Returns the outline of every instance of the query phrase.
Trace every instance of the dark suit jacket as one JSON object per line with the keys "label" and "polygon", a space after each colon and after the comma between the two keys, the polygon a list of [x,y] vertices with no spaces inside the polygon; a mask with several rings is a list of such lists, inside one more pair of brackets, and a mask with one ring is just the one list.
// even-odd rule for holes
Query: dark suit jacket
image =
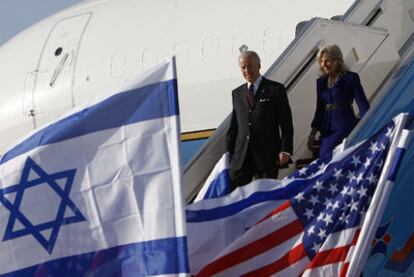
{"label": "dark suit jacket", "polygon": [[247,150],[249,146],[257,169],[264,169],[275,168],[280,151],[292,153],[293,149],[293,134],[292,115],[285,89],[282,84],[263,78],[255,94],[254,105],[253,109],[250,111],[247,100],[247,83],[246,83],[232,91],[233,108],[231,124],[228,130],[226,140],[227,148],[231,156],[231,167],[236,170],[241,168],[246,157]]}
{"label": "dark suit jacket", "polygon": [[[317,106],[314,118],[311,124],[311,126],[317,129],[322,133],[337,131],[349,132],[354,128],[358,121],[352,108],[352,104],[355,98],[360,114],[361,118],[369,108],[369,103],[362,88],[358,74],[350,71],[348,71],[340,77],[331,89],[328,88],[328,75],[317,79]],[[327,104],[334,104],[336,105],[335,109],[329,110],[325,109]]]}

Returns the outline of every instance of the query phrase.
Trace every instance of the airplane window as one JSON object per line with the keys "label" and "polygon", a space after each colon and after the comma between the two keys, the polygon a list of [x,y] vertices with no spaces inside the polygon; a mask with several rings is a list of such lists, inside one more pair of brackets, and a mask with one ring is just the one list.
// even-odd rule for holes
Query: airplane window
{"label": "airplane window", "polygon": [[62,52],[62,47],[58,47],[60,48],[57,48],[55,52],[55,56],[59,56]]}
{"label": "airplane window", "polygon": [[233,35],[232,49],[232,53],[238,55],[240,54],[240,50],[239,47],[244,44],[247,45],[249,41],[248,36],[246,33],[237,33]]}
{"label": "airplane window", "polygon": [[202,43],[202,50],[201,48],[202,60],[205,62],[210,62],[214,60],[218,55],[219,46],[219,42],[217,38],[213,37],[208,37],[204,39]]}

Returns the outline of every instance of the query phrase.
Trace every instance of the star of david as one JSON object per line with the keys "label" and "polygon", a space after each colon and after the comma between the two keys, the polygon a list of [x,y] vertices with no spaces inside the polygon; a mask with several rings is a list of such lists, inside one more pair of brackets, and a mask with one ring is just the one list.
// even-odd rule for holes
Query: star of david
{"label": "star of david", "polygon": [[[75,169],[48,174],[37,164],[29,157],[28,157],[25,163],[19,183],[0,190],[0,201],[10,212],[10,214],[3,240],[4,241],[10,240],[29,235],[33,236],[49,254],[51,254],[58,236],[60,228],[64,225],[75,223],[82,221],[86,221],[86,219],[72,201],[69,196],[74,179],[76,171]],[[37,186],[43,186],[48,185],[56,194],[60,199],[60,203],[57,210],[55,219],[50,221],[38,224],[32,222],[24,215],[20,209],[25,190]],[[23,229],[13,230],[17,221],[23,225]],[[37,174],[39,178],[30,179],[31,171]],[[46,231],[50,231],[49,240],[41,232]],[[65,180],[63,188],[56,182],[59,180]],[[10,194],[14,194],[14,200],[9,200],[6,196]],[[65,217],[65,213],[69,210],[71,214]],[[50,210],[44,212],[49,214]]]}

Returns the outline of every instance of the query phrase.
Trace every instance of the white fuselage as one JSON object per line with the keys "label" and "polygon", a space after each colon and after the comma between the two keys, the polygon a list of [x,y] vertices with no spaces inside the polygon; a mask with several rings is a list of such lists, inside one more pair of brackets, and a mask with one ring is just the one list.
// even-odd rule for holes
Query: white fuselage
{"label": "white fuselage", "polygon": [[316,16],[328,17],[344,12],[353,0],[339,2],[319,0],[310,2],[297,0],[285,1],[264,0],[258,1],[243,1],[155,0],[151,1],[135,0],[97,0],[84,2],[41,21],[15,37],[0,48],[1,79],[0,84],[0,154],[10,144],[20,137],[60,116],[71,108],[103,91],[117,89],[132,75],[171,55],[177,55],[177,64],[182,132],[215,129],[231,110],[230,91],[243,81],[237,62],[240,46],[244,44],[261,54],[263,71],[274,61],[293,38],[296,24],[301,20]]}

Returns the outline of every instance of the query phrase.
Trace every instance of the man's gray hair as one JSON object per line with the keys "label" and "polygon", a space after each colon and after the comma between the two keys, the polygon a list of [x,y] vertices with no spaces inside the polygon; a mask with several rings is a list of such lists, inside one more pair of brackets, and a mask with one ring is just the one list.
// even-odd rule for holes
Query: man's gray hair
{"label": "man's gray hair", "polygon": [[259,55],[254,51],[249,50],[241,52],[240,56],[239,57],[239,62],[241,58],[250,57],[252,57],[260,66],[261,62]]}

